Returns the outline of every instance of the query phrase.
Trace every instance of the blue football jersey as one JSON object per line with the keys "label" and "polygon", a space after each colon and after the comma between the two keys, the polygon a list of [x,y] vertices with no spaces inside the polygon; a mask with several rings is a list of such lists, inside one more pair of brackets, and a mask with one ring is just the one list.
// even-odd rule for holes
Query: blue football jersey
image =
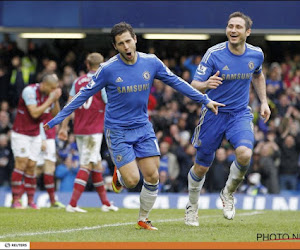
{"label": "blue football jersey", "polygon": [[223,78],[222,84],[215,89],[210,89],[205,93],[213,100],[224,104],[227,106],[219,108],[219,112],[224,112],[239,111],[247,107],[249,100],[249,90],[251,81],[253,74],[260,74],[262,70],[262,65],[264,58],[263,51],[259,48],[246,43],[245,52],[241,55],[236,55],[231,52],[228,47],[228,42],[223,42],[208,49],[198,67],[194,76],[194,80],[201,81],[201,82],[205,81],[219,70],[220,72],[219,77]]}
{"label": "blue football jersey", "polygon": [[188,83],[179,77],[175,75],[154,55],[137,52],[137,60],[135,64],[129,65],[123,62],[119,54],[113,57],[106,62],[101,64],[99,68],[92,78],[91,82],[83,89],[74,96],[73,98],[55,118],[47,124],[51,127],[59,123],[66,117],[72,113],[75,109],[79,107],[92,95],[104,88],[105,88],[108,100],[105,113],[105,127],[110,128],[137,128],[146,124],[148,120],[147,106],[150,92],[154,78],[158,79],[162,81],[193,100],[199,103],[207,104],[211,101],[207,96],[202,94]]}

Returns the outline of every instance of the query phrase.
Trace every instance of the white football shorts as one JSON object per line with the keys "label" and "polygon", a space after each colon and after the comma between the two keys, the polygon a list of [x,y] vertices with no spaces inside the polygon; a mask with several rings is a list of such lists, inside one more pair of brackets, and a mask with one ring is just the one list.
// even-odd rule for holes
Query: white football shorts
{"label": "white football shorts", "polygon": [[41,151],[41,146],[42,140],[40,135],[36,136],[30,136],[17,133],[14,131],[12,131],[11,138],[11,146],[14,156],[15,157],[28,158],[33,161],[37,161],[39,155]]}
{"label": "white football shorts", "polygon": [[44,165],[44,161],[47,160],[51,161],[52,162],[56,162],[56,148],[55,139],[46,139],[46,150],[41,152],[38,157],[37,165],[39,166]]}
{"label": "white football shorts", "polygon": [[97,164],[102,159],[100,153],[101,146],[103,138],[103,134],[101,133],[96,133],[98,134],[86,135],[76,135],[76,141],[79,153],[80,163],[81,166],[85,166],[91,163]]}

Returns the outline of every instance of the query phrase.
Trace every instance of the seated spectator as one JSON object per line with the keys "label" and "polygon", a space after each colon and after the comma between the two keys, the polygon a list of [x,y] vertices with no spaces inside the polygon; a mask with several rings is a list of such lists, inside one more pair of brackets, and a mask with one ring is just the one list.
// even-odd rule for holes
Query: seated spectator
{"label": "seated spectator", "polygon": [[168,174],[168,172],[164,170],[161,170],[159,173],[159,181],[158,192],[162,193],[171,192],[172,192],[172,187]]}
{"label": "seated spectator", "polygon": [[13,155],[9,144],[8,143],[8,136],[5,134],[0,134],[0,187],[3,186],[9,186],[9,182],[12,170],[13,170]]}
{"label": "seated spectator", "polygon": [[298,163],[300,152],[300,145],[298,141],[296,144],[296,140],[292,135],[288,134],[288,135],[280,140],[281,158],[281,162],[279,167],[280,179],[279,177],[280,185],[280,189],[281,191],[286,190],[295,190],[297,189],[297,185],[299,172],[299,168]]}
{"label": "seated spectator", "polygon": [[260,172],[262,179],[262,184],[267,188],[269,193],[273,193],[275,194],[279,193],[278,172],[279,159],[280,155],[280,151],[278,146],[275,141],[275,135],[272,131],[268,135],[266,140],[258,143],[254,150],[255,153],[260,155],[259,163],[260,167]]}
{"label": "seated spectator", "polygon": [[256,195],[263,194],[267,194],[268,191],[266,187],[261,184],[261,175],[258,173],[252,173],[247,176],[247,184],[242,185],[240,189],[239,188],[239,192],[254,196]]}
{"label": "seated spectator", "polygon": [[227,156],[225,148],[221,147],[216,151],[216,153],[215,158],[211,166],[211,167],[206,176],[206,180],[204,186],[208,192],[213,193],[219,192],[222,190],[226,183],[228,176],[231,163],[231,162],[227,160]]}
{"label": "seated spectator", "polygon": [[164,141],[160,143],[160,153],[161,151],[160,162],[159,173],[163,171],[162,176],[162,180],[163,178],[164,182],[169,184],[169,190],[173,187],[177,186],[177,178],[179,174],[180,168],[177,159],[176,155],[170,152],[170,144],[166,141]]}
{"label": "seated spectator", "polygon": [[64,192],[71,192],[73,191],[73,187],[76,176],[79,169],[79,158],[70,155],[66,157],[63,163],[59,164],[56,168],[55,173],[55,177],[59,180],[58,189],[59,191]]}

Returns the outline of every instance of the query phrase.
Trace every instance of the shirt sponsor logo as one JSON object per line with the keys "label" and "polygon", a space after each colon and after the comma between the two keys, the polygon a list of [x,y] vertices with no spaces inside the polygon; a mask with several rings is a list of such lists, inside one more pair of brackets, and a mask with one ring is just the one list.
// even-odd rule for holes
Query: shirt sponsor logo
{"label": "shirt sponsor logo", "polygon": [[125,93],[138,92],[145,91],[149,90],[150,86],[150,84],[148,83],[146,84],[142,84],[129,86],[117,87],[118,94],[119,93]]}
{"label": "shirt sponsor logo", "polygon": [[221,76],[223,80],[230,80],[251,79],[253,74],[251,73],[239,73],[237,74],[222,74],[222,76]]}

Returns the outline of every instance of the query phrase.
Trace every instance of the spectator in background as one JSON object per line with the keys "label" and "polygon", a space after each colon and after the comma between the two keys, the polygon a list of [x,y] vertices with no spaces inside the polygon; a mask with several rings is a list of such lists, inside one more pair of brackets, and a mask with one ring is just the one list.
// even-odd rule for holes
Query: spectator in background
{"label": "spectator in background", "polygon": [[7,135],[5,134],[0,134],[0,187],[3,186],[9,186],[9,181],[11,174],[13,166],[13,157],[11,149],[9,143],[9,139]]}
{"label": "spectator in background", "polygon": [[209,192],[212,193],[216,192],[220,192],[225,185],[229,173],[229,169],[232,161],[228,161],[226,152],[225,148],[221,147],[216,151],[216,156],[212,164],[212,169],[208,172],[207,176],[206,185],[204,185],[205,189]]}
{"label": "spectator in background", "polygon": [[73,190],[74,182],[79,169],[79,160],[78,156],[70,155],[68,155],[63,161],[63,162],[59,164],[56,168],[55,173],[56,178],[59,179],[58,188],[59,192],[72,192]]}
{"label": "spectator in background", "polygon": [[0,134],[4,133],[7,134],[9,133],[12,128],[12,123],[11,125],[9,115],[7,111],[1,110],[0,113]]}
{"label": "spectator in background", "polygon": [[184,65],[184,67],[189,70],[191,78],[190,78],[188,82],[192,82],[190,81],[192,80],[199,65],[202,59],[203,58],[199,55],[194,55],[189,57],[185,60]]}
{"label": "spectator in background", "polygon": [[4,64],[3,60],[2,62],[1,62],[0,60],[0,102],[4,101],[5,100],[9,100],[8,93],[9,95],[9,88],[10,82],[8,68],[7,66],[1,64]]}
{"label": "spectator in background", "polygon": [[259,195],[263,195],[268,193],[268,192],[267,188],[263,185],[261,183],[261,175],[258,173],[252,173],[248,175],[246,179],[247,179],[247,183],[241,186],[242,187],[238,190],[242,193],[246,193],[245,194],[254,196]]}
{"label": "spectator in background", "polygon": [[279,176],[280,185],[280,189],[281,191],[288,190],[296,190],[297,188],[298,176],[300,171],[299,170],[298,162],[300,153],[300,146],[299,139],[297,142],[296,140],[292,135],[288,134],[286,136],[281,138],[280,140],[281,158],[279,169],[280,177]]}
{"label": "spectator in background", "polygon": [[56,61],[52,60],[50,60],[47,58],[45,58],[44,61],[44,67],[42,71],[37,74],[37,82],[40,82],[44,75],[49,74],[55,74],[57,69],[57,65]]}
{"label": "spectator in background", "polygon": [[19,97],[24,87],[33,82],[33,73],[26,67],[22,65],[22,61],[20,56],[17,55],[13,57],[11,62],[12,66],[11,74],[10,79],[9,92],[8,94],[9,98],[8,98],[11,107],[16,107],[18,103]]}
{"label": "spectator in background", "polygon": [[[177,185],[177,178],[179,174],[180,168],[177,159],[176,155],[170,152],[170,146],[169,142],[165,141],[164,141],[160,143],[160,153],[161,151],[160,161],[159,172],[163,179],[168,182],[169,187],[168,191],[173,191],[174,189]],[[162,170],[164,173],[161,174]]]}
{"label": "spectator in background", "polygon": [[281,78],[281,68],[279,64],[275,62],[271,64],[269,72],[269,76],[266,80],[266,84],[268,97],[272,100],[274,100],[282,93],[284,89],[283,86],[283,82]]}
{"label": "spectator in background", "polygon": [[262,184],[267,188],[269,193],[276,194],[280,192],[278,180],[278,171],[280,155],[280,151],[279,147],[275,141],[276,136],[273,132],[269,132],[265,141],[260,141],[254,149],[255,153],[260,155],[259,163],[260,167],[259,172],[263,178]]}

